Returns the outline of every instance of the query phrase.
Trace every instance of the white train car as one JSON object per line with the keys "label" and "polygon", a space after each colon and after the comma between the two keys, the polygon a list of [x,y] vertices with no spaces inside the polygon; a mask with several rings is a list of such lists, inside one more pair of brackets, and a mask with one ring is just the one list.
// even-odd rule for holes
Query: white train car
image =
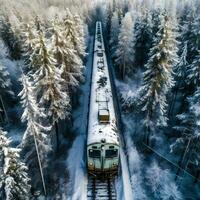
{"label": "white train car", "polygon": [[101,22],[97,21],[96,24],[96,32],[95,37],[93,65],[91,91],[90,100],[89,121],[88,128],[87,151],[87,156],[88,172],[94,175],[103,174],[107,174],[112,175],[116,173],[118,169],[119,159],[119,138],[118,131],[116,123],[116,117],[115,113],[113,100],[110,80],[107,62],[105,51],[103,38],[102,33],[102,27]]}

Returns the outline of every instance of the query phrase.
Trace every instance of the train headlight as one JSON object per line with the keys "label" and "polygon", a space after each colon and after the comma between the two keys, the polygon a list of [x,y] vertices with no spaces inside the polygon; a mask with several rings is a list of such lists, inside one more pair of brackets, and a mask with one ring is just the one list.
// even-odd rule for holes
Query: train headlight
{"label": "train headlight", "polygon": [[92,166],[93,166],[93,163],[90,162],[89,165]]}

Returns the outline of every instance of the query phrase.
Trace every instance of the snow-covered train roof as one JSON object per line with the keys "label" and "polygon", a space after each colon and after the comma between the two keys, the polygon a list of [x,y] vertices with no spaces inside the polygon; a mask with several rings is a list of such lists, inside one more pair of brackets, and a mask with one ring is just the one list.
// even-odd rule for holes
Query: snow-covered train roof
{"label": "snow-covered train roof", "polygon": [[[96,22],[96,31],[95,40],[93,65],[92,80],[91,90],[90,103],[89,123],[88,128],[88,139],[87,143],[90,144],[101,142],[103,141],[107,143],[119,144],[118,131],[116,125],[116,118],[115,114],[112,94],[109,74],[108,69],[107,61],[104,49],[104,43],[102,35],[102,31],[101,22]],[[98,115],[99,111],[103,115],[109,114],[109,123],[100,123],[99,120]]]}

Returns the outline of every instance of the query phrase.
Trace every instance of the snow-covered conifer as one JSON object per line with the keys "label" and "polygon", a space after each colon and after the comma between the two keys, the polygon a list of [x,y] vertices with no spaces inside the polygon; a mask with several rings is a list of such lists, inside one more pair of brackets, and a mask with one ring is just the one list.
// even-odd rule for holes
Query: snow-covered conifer
{"label": "snow-covered conifer", "polygon": [[36,33],[36,29],[32,22],[29,24],[23,24],[22,29],[22,35],[21,39],[22,41],[22,45],[23,55],[24,63],[27,69],[27,71],[31,69],[33,70],[36,68],[31,68],[31,66],[33,66],[37,63],[37,59],[36,54],[34,58],[32,57],[31,56],[36,49],[37,51],[37,48],[35,48]]}
{"label": "snow-covered conifer", "polygon": [[8,71],[0,59],[0,92],[1,96],[3,96],[7,94],[12,95],[10,96],[14,95],[13,91],[11,89],[11,80],[9,76],[9,72]]}
{"label": "snow-covered conifer", "polygon": [[[6,119],[8,120],[7,112],[6,110],[5,101],[7,97],[13,97],[14,95],[13,91],[11,89],[11,81],[9,75],[9,73],[4,65],[0,59],[0,112],[2,112],[2,110],[4,114]],[[2,118],[3,120],[3,117]]]}
{"label": "snow-covered conifer", "polygon": [[172,94],[171,102],[169,106],[169,110],[168,115],[170,119],[173,119],[174,115],[173,114],[174,109],[177,99],[177,95],[181,88],[184,87],[185,84],[187,79],[186,80],[187,74],[187,55],[187,43],[186,43],[183,48],[182,50],[181,48],[181,54],[179,58],[179,62],[177,64],[174,68],[175,80],[174,90]]}
{"label": "snow-covered conifer", "polygon": [[76,38],[77,36],[76,41],[77,39],[75,46],[75,48],[77,52],[81,59],[82,58],[85,56],[86,43],[85,45],[85,33],[84,24],[82,20],[79,15],[75,15],[74,17],[75,27],[77,35]]}
{"label": "snow-covered conifer", "polygon": [[[35,89],[32,85],[28,77],[27,76],[22,74],[21,80],[23,88],[19,95],[21,98],[22,107],[24,108],[24,111],[22,115],[21,120],[23,122],[27,122],[27,127],[22,140],[21,145],[25,154],[25,160],[28,165],[31,169],[34,174],[34,181],[37,183],[36,178],[39,171],[42,179],[44,190],[45,192],[45,186],[43,174],[43,170],[47,165],[48,161],[47,157],[49,152],[51,151],[50,139],[48,135],[46,134],[50,129],[50,127],[44,126],[42,126],[41,121],[46,117],[42,109],[39,108],[37,103],[36,102]],[[39,165],[39,169],[38,171],[38,167]]]}
{"label": "snow-covered conifer", "polygon": [[[61,77],[62,77],[64,81],[64,85],[66,89],[71,98],[71,89],[77,88],[81,79],[83,78],[82,70],[83,68],[83,64],[80,56],[83,56],[83,40],[79,38],[82,37],[82,32],[80,32],[76,30],[77,26],[74,21],[72,14],[68,11],[65,17],[64,22],[64,30],[60,30],[63,28],[61,27],[58,29],[64,34],[60,35],[60,40],[63,42],[60,44],[55,44],[63,47],[59,47],[60,49],[55,50],[53,49],[54,52],[59,50],[60,52],[60,56],[62,53],[61,68]],[[54,41],[56,41],[55,39],[56,35],[54,35]],[[56,34],[56,28],[55,30],[54,34],[55,32]],[[80,52],[77,51],[80,50]],[[80,41],[80,46],[79,44]]]}
{"label": "snow-covered conifer", "polygon": [[107,7],[106,14],[106,24],[108,37],[110,38],[111,26],[111,20],[113,13],[112,7],[110,2]]}
{"label": "snow-covered conifer", "polygon": [[177,186],[174,182],[174,177],[173,177],[168,169],[161,169],[155,161],[147,168],[146,175],[147,185],[149,185],[151,192],[153,196],[153,199],[158,200],[162,199],[163,200],[173,199],[180,200],[183,198]]}
{"label": "snow-covered conifer", "polygon": [[16,148],[12,148],[10,145],[11,141],[6,135],[8,133],[4,132],[0,127],[0,198],[3,199],[8,200],[17,199],[22,200],[26,200],[30,199],[30,187],[29,182],[30,180],[27,173],[28,168],[25,165],[20,159],[20,155],[19,154],[21,150]]}
{"label": "snow-covered conifer", "polygon": [[153,124],[156,126],[164,126],[167,124],[166,111],[167,103],[166,99],[166,95],[169,90],[173,85],[173,67],[177,62],[177,46],[176,35],[174,31],[171,22],[166,15],[162,23],[159,28],[159,32],[157,34],[157,40],[154,41],[154,45],[150,51],[150,58],[145,66],[147,70],[144,72],[143,85],[140,91],[141,92],[140,101],[140,105],[142,105],[142,110],[145,114],[145,124],[149,130]]}
{"label": "snow-covered conifer", "polygon": [[181,50],[182,52],[180,56],[179,61],[175,67],[174,68],[174,72],[175,72],[177,77],[182,78],[184,78],[186,76],[187,62],[187,43],[185,43],[185,44],[182,50]]}
{"label": "snow-covered conifer", "polygon": [[115,11],[113,14],[112,19],[111,17],[111,22],[110,37],[110,45],[111,55],[113,59],[115,57],[115,53],[117,48],[118,40],[119,31],[120,27],[119,22],[118,13]]}
{"label": "snow-covered conifer", "polygon": [[68,9],[66,12],[66,15],[64,19],[65,36],[69,41],[67,42],[71,42],[73,44],[74,48],[74,50],[76,50],[77,55],[79,55],[84,56],[85,54],[84,34],[84,27],[82,22],[79,16],[77,15],[73,16],[71,12]]}
{"label": "snow-covered conifer", "polygon": [[162,22],[162,17],[163,19],[162,15],[162,11],[159,7],[159,9],[155,9],[151,10],[150,15],[151,13],[151,23],[152,35],[153,37],[157,37],[157,35],[156,35],[159,30],[159,28]]}
{"label": "snow-covered conifer", "polygon": [[152,23],[150,13],[146,12],[147,13],[143,16],[139,16],[136,21],[134,31],[134,62],[136,66],[138,66],[143,67],[145,63],[146,63],[148,59],[148,55],[149,51],[152,46],[153,38],[154,35],[152,33]]}
{"label": "snow-covered conifer", "polygon": [[[38,56],[40,60],[38,63],[38,69],[33,75],[33,79],[35,83],[35,85],[36,93],[39,104],[40,107],[45,109],[46,111],[47,118],[49,121],[51,125],[57,125],[58,121],[61,119],[65,119],[68,114],[69,116],[68,110],[69,112],[69,97],[66,90],[63,89],[63,84],[66,82],[61,77],[62,64],[60,70],[56,65],[56,61],[53,54],[52,47],[50,48],[47,46],[46,41],[41,31],[39,35],[40,38],[38,46],[39,46],[39,51]],[[63,55],[63,51],[67,51],[62,47],[60,49],[58,45],[57,51],[58,50],[56,53],[59,53],[62,57]],[[55,41],[57,40],[58,42],[58,30],[57,33],[57,37],[55,34]],[[56,129],[57,139],[57,143],[58,141],[58,133]],[[59,43],[56,44],[59,45]]]}
{"label": "snow-covered conifer", "polygon": [[200,49],[198,55],[196,55],[196,58],[195,56],[193,61],[189,66],[188,64],[187,75],[188,75],[187,78],[188,82],[193,84],[195,88],[199,86],[200,86]]}
{"label": "snow-covered conifer", "polygon": [[[180,164],[184,165],[190,162],[199,167],[200,165],[200,139],[199,141],[200,133],[200,113],[199,109],[200,105],[200,89],[199,86],[193,96],[188,98],[189,107],[188,111],[179,115],[177,115],[177,117],[179,121],[179,125],[178,125],[173,128],[178,131],[179,135],[179,136],[176,140],[171,146],[171,151],[178,154],[183,155],[184,152],[188,155],[186,156],[188,160],[182,160]],[[181,166],[185,168],[188,166]]]}
{"label": "snow-covered conifer", "polygon": [[119,67],[120,73],[123,80],[124,78],[127,73],[132,71],[133,59],[133,21],[132,17],[130,13],[127,13],[123,19],[122,22],[118,39],[118,43],[116,53],[116,62]]}
{"label": "snow-covered conifer", "polygon": [[21,50],[22,52],[20,40],[17,35],[14,28],[13,28],[11,24],[8,16],[3,16],[0,23],[1,25],[0,30],[0,34],[3,40],[7,47],[8,47],[11,58],[16,59],[20,59],[21,55]]}
{"label": "snow-covered conifer", "polygon": [[198,16],[194,16],[193,12],[191,11],[189,12],[188,12],[185,18],[182,23],[184,23],[183,24],[181,28],[181,40],[185,42],[183,43],[187,43],[187,61],[190,65],[192,63],[195,57],[198,53],[198,51],[200,48],[200,40],[199,42],[200,34],[200,17]]}

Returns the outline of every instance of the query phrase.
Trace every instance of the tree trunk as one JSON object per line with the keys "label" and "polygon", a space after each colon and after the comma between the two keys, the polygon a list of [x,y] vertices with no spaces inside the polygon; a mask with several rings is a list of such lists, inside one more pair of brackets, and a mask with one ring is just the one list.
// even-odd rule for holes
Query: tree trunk
{"label": "tree trunk", "polygon": [[124,80],[125,76],[126,65],[125,64],[125,58],[123,61],[122,75],[122,80]]}
{"label": "tree trunk", "polygon": [[1,109],[0,111],[0,122],[3,122],[3,117],[1,113]]}
{"label": "tree trunk", "polygon": [[[169,119],[171,119],[170,122],[173,118],[173,113],[174,107],[176,100],[179,89],[181,82],[180,78],[178,81],[178,82],[175,92],[172,99],[172,102],[171,102],[168,114]],[[170,118],[170,115],[172,115],[172,118]]]}
{"label": "tree trunk", "polygon": [[34,141],[36,149],[36,150],[38,161],[40,173],[43,187],[44,193],[45,197],[47,193],[46,192],[46,187],[44,178],[42,166],[40,156],[37,142],[36,137],[34,132],[33,137],[34,137]]}
{"label": "tree trunk", "polygon": [[148,147],[149,145],[150,141],[149,143],[151,131],[150,128],[150,126],[148,124],[147,131],[147,142],[146,140]]}
{"label": "tree trunk", "polygon": [[58,152],[60,144],[59,146],[59,131],[58,133],[59,129],[58,126],[58,122],[55,122],[55,126],[56,140],[56,152]]}
{"label": "tree trunk", "polygon": [[194,183],[196,183],[200,180],[198,180],[200,175],[200,170],[197,170],[197,172],[195,178]]}
{"label": "tree trunk", "polygon": [[3,111],[5,115],[5,118],[7,122],[9,121],[8,118],[7,111],[6,111],[4,103],[1,95],[0,96],[0,100],[2,105]]}
{"label": "tree trunk", "polygon": [[[180,173],[180,167],[181,168],[182,168],[182,167],[184,163],[184,161],[186,157],[188,150],[190,146],[191,139],[189,139],[188,143],[185,150],[182,154],[180,159],[178,163],[179,167],[176,173],[175,181],[176,179],[177,181],[178,177],[179,173]],[[183,167],[184,169],[185,167],[186,166]]]}
{"label": "tree trunk", "polygon": [[148,124],[145,128],[144,141],[145,144],[149,146],[149,140],[151,132],[150,127]]}

